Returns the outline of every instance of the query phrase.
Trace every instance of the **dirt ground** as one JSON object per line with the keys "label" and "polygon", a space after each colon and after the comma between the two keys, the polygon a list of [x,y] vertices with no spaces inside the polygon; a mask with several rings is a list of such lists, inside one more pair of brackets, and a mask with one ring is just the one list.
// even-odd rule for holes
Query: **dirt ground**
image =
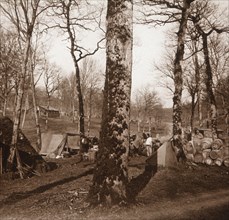
{"label": "dirt ground", "polygon": [[[229,219],[229,168],[223,167],[210,167],[202,165],[190,167],[186,165],[172,169],[162,169],[158,171],[138,197],[137,203],[124,207],[105,207],[89,208],[87,203],[85,202],[92,179],[93,168],[95,164],[87,161],[79,162],[78,155],[68,158],[48,160],[54,162],[58,165],[56,169],[40,176],[35,176],[24,180],[18,179],[12,180],[5,175],[0,179],[0,218],[4,220],[7,219],[91,219],[110,220],[159,219],[220,219]],[[130,177],[134,177],[138,175],[143,171],[146,157],[141,156],[130,158],[129,167],[129,173]]]}
{"label": "dirt ground", "polygon": [[[44,220],[61,219],[111,220],[151,220],[153,219],[166,220],[170,219],[217,220],[229,219],[229,168],[222,166],[223,167],[201,165],[197,166],[189,166],[185,165],[174,169],[161,169],[152,177],[145,189],[141,192],[137,198],[137,203],[124,207],[104,207],[90,208],[86,202],[88,191],[92,183],[93,167],[96,165],[87,161],[81,162],[78,156],[76,155],[69,158],[51,159],[46,162],[57,164],[57,168],[49,172],[26,179],[16,179],[12,180],[9,175],[2,175],[0,181],[0,219],[40,219]],[[142,156],[131,157],[129,163],[129,177],[135,177],[143,172],[146,158]],[[53,131],[60,132],[72,132],[78,126],[68,121],[58,120],[49,120],[49,128]],[[28,120],[23,131],[32,143],[35,144],[35,126]],[[91,131],[93,135],[98,135],[98,121],[93,123]],[[44,124],[42,120],[42,128],[44,131]]]}

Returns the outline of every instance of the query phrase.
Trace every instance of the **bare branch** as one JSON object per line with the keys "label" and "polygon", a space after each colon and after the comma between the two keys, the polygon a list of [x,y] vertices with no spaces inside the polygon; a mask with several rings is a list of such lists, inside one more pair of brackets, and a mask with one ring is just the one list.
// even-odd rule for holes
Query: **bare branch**
{"label": "bare branch", "polygon": [[81,60],[82,59],[86,58],[88,56],[94,55],[101,47],[100,48],[100,43],[104,41],[105,39],[105,37],[103,38],[99,41],[97,43],[97,47],[93,50],[95,51],[89,52],[88,50],[88,53],[84,55],[82,55],[82,52],[80,55],[78,59],[77,58],[77,62]]}

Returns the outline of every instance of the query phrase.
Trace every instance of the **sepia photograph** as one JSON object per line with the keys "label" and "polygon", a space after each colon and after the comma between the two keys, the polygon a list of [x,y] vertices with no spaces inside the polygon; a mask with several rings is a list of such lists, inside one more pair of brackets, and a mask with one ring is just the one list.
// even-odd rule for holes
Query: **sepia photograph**
{"label": "sepia photograph", "polygon": [[229,220],[229,0],[0,0],[0,220],[213,220]]}

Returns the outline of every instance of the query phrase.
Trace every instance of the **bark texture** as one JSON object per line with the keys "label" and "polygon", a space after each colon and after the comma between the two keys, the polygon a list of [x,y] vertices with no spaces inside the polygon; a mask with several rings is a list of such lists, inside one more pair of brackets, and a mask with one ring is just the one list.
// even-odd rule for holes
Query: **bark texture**
{"label": "bark texture", "polygon": [[66,5],[64,2],[62,3],[65,10],[65,16],[67,25],[66,26],[69,37],[70,43],[70,51],[74,64],[76,79],[76,88],[78,100],[78,104],[79,120],[79,131],[83,136],[85,132],[84,123],[84,103],[82,95],[80,75],[79,62],[81,59],[82,58],[77,59],[75,52],[76,44],[76,40],[74,35],[74,31],[71,28],[71,16],[70,18],[71,7],[73,2],[72,1],[68,1],[70,2]]}
{"label": "bark texture", "polygon": [[183,151],[182,144],[182,121],[181,117],[182,111],[182,105],[181,101],[183,86],[183,80],[182,63],[184,55],[184,49],[185,39],[187,28],[187,22],[190,11],[190,5],[192,1],[188,0],[183,0],[183,7],[181,19],[178,34],[178,41],[177,48],[175,56],[174,65],[174,81],[175,87],[173,99],[173,135],[174,149],[176,153],[177,157],[178,160],[183,159],[185,159],[185,155]]}
{"label": "bark texture", "polygon": [[127,186],[128,182],[127,161],[129,146],[129,124],[130,104],[131,82],[132,56],[132,45],[133,31],[132,22],[133,5],[132,0],[108,0],[107,19],[107,30],[106,37],[107,41],[106,50],[107,58],[106,75],[104,93],[104,101],[102,119],[102,124],[100,136],[100,142],[96,168],[94,173],[93,184],[90,191],[90,199],[92,204],[110,203],[111,204],[119,204],[127,201]]}
{"label": "bark texture", "polygon": [[22,167],[19,155],[18,154],[17,144],[19,136],[20,121],[21,117],[22,106],[22,102],[24,94],[24,90],[25,78],[27,70],[27,66],[29,54],[30,47],[31,35],[26,40],[25,48],[23,56],[23,60],[22,65],[21,72],[19,76],[18,92],[16,98],[16,103],[14,119],[13,130],[12,145],[10,154],[9,159],[8,159],[10,163],[13,163],[14,158],[16,155],[18,169],[21,178],[23,178],[23,174]]}
{"label": "bark texture", "polygon": [[206,34],[202,32],[203,48],[205,64],[206,78],[206,87],[210,103],[210,108],[209,113],[211,121],[211,127],[213,139],[217,138],[217,109],[215,97],[213,90],[213,79],[212,72],[209,55],[208,47],[207,36]]}
{"label": "bark texture", "polygon": [[[202,104],[201,85],[200,68],[201,68],[199,62],[199,60],[197,52],[197,48],[196,41],[193,43],[195,51],[196,52],[194,56],[195,73],[196,83],[197,100],[198,113],[198,117],[199,127],[202,127]],[[192,124],[193,126],[193,123]],[[193,132],[193,129],[192,130]]]}
{"label": "bark texture", "polygon": [[201,85],[200,74],[200,67],[201,69],[199,62],[199,58],[197,52],[197,41],[195,40],[193,40],[193,46],[195,53],[193,60],[194,61],[195,77],[196,86],[195,89],[195,93],[197,96],[197,101],[196,103],[193,99],[192,102],[192,106],[194,105],[193,109],[192,110],[191,128],[191,132],[193,132],[193,128],[194,124],[193,125],[194,120],[195,108],[197,103],[198,110],[198,114],[199,124],[200,128],[202,124],[202,117],[201,100],[201,90],[200,83]]}
{"label": "bark texture", "polygon": [[31,86],[32,94],[33,106],[35,122],[36,128],[37,140],[36,145],[36,149],[35,149],[38,153],[41,149],[42,144],[41,135],[41,130],[39,120],[39,113],[37,101],[36,94],[35,84],[34,75],[34,69],[32,64],[32,60],[30,63],[31,79]]}
{"label": "bark texture", "polygon": [[213,75],[210,60],[208,46],[208,36],[212,33],[214,29],[211,30],[207,33],[204,32],[198,22],[199,21],[194,19],[193,21],[196,28],[202,38],[203,50],[204,55],[205,71],[205,83],[209,101],[210,106],[209,113],[210,118],[211,122],[211,127],[213,140],[214,139],[218,137],[217,132],[217,108],[215,96],[213,90]]}
{"label": "bark texture", "polygon": [[75,62],[74,60],[75,65],[76,81],[77,92],[79,108],[78,110],[79,112],[79,131],[83,136],[85,132],[84,121],[84,103],[81,89],[80,78],[80,71],[79,69],[78,62]]}
{"label": "bark texture", "polygon": [[[16,155],[18,170],[22,179],[24,176],[21,163],[17,144],[19,139],[19,131],[21,119],[22,102],[24,94],[24,89],[25,79],[27,72],[27,68],[29,56],[29,52],[31,47],[31,42],[34,26],[36,22],[37,17],[39,13],[38,12],[40,1],[37,0],[30,3],[32,4],[26,4],[29,2],[19,1],[14,1],[14,6],[12,11],[13,15],[10,15],[11,21],[16,26],[18,33],[18,42],[20,46],[22,46],[21,42],[24,42],[23,47],[20,48],[23,50],[23,55],[22,59],[21,70],[18,75],[19,80],[18,84],[15,89],[17,94],[16,99],[14,117],[13,133],[11,150],[9,158],[9,162],[13,162],[15,155]],[[3,9],[5,13],[8,14],[7,10]],[[19,39],[22,35],[24,39]],[[18,18],[22,15],[22,19]],[[8,7],[11,4],[8,2]],[[22,12],[24,13],[19,13],[19,11]]]}

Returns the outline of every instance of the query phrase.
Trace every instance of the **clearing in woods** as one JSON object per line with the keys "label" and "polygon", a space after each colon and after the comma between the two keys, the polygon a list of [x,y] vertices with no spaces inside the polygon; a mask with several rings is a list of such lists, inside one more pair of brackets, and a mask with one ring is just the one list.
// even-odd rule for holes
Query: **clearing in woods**
{"label": "clearing in woods", "polygon": [[[25,180],[18,179],[12,180],[3,175],[0,181],[0,207],[1,219],[81,219],[120,220],[127,219],[131,220],[138,219],[195,219],[228,219],[229,215],[229,168],[222,166],[221,167],[204,165],[194,166],[183,165],[173,169],[167,169],[159,170],[140,194],[137,198],[137,203],[124,207],[104,207],[90,208],[85,201],[90,186],[92,182],[92,177],[94,164],[87,161],[80,162],[79,156],[76,155],[69,158],[51,159],[47,161],[57,163],[57,169]],[[130,157],[129,166],[129,173],[130,177],[134,177],[143,172],[146,157],[142,156]],[[34,137],[29,131],[27,135],[30,140]],[[64,129],[62,126],[57,129]]]}

